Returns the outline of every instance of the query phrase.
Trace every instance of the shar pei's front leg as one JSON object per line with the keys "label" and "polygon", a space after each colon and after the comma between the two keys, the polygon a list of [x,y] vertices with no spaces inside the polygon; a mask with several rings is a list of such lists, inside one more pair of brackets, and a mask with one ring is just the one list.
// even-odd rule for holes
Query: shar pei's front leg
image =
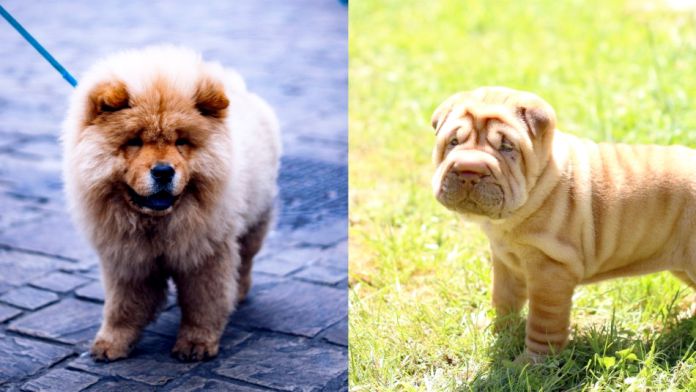
{"label": "shar pei's front leg", "polygon": [[529,300],[529,312],[526,327],[525,352],[517,358],[515,362],[538,362],[546,355],[550,353],[557,353],[564,348],[568,341],[573,292],[579,281],[577,277],[568,266],[544,257],[528,262],[528,276],[527,280]]}

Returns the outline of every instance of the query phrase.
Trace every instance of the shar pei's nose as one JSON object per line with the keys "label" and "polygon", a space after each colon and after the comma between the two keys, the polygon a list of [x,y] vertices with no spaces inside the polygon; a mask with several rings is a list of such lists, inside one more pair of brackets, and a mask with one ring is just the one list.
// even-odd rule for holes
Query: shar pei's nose
{"label": "shar pei's nose", "polygon": [[465,182],[469,182],[473,184],[477,183],[482,177],[490,175],[490,169],[481,158],[469,152],[460,152],[451,166],[450,173],[454,175],[459,179]]}

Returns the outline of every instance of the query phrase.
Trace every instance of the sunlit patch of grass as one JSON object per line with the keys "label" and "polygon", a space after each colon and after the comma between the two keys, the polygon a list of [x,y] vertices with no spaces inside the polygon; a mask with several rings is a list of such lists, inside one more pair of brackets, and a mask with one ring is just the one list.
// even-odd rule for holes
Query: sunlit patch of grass
{"label": "sunlit patch of grass", "polygon": [[696,145],[696,18],[693,13],[666,9],[656,2],[616,1],[519,2],[362,0],[350,4],[350,331],[350,381],[352,390],[635,390],[696,389],[695,321],[687,311],[693,301],[692,291],[666,273],[581,287],[575,295],[573,340],[564,352],[540,366],[520,368],[510,362],[523,348],[523,325],[496,336],[491,330],[490,275],[487,238],[474,226],[458,219],[435,202],[430,190],[432,132],[429,123],[431,111],[451,93],[484,85],[503,85],[532,91],[547,99],[557,110],[561,130],[599,141]]}

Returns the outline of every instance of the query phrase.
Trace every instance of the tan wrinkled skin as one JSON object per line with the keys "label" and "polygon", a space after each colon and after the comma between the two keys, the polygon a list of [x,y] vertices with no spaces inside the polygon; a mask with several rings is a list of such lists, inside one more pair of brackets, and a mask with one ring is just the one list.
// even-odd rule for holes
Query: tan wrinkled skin
{"label": "tan wrinkled skin", "polygon": [[[493,270],[493,302],[499,318],[518,312],[528,299],[529,309],[526,330],[526,352],[520,357],[523,362],[562,349],[568,342],[572,293],[577,285],[618,277],[668,270],[693,287],[696,277],[696,151],[679,146],[599,144],[562,133],[556,129],[555,113],[549,104],[533,94],[500,87],[484,87],[470,92],[457,94],[439,106],[432,118],[438,139],[433,156],[437,169],[433,178],[434,194],[443,205],[480,224],[491,243]],[[477,191],[494,199],[496,203],[480,204],[472,189],[455,184],[454,166],[462,170],[488,173],[478,182],[494,184],[503,192],[501,197],[490,185]],[[500,151],[502,135],[514,146],[514,151]],[[448,144],[456,134],[457,147]]]}

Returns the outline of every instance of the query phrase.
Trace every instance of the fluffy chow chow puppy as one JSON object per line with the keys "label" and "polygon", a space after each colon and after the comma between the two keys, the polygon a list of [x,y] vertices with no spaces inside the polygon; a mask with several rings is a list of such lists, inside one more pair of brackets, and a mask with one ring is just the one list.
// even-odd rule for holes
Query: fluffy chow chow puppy
{"label": "fluffy chow chow puppy", "polygon": [[485,87],[452,96],[436,109],[432,121],[437,134],[433,158],[437,166],[433,179],[433,190],[438,201],[446,207],[480,224],[491,243],[493,271],[493,301],[498,317],[516,313],[529,299],[529,312],[526,327],[526,351],[518,360],[533,361],[563,348],[569,336],[571,301],[575,286],[609,278],[668,270],[691,286],[696,286],[696,151],[678,146],[599,144],[556,131],[556,116],[551,106],[534,94],[498,87]]}
{"label": "fluffy chow chow puppy", "polygon": [[99,254],[106,296],[103,322],[90,351],[97,360],[113,360],[127,356],[142,330],[152,319],[165,300],[168,278],[174,279],[182,314],[181,325],[172,354],[183,360],[199,360],[217,355],[220,337],[230,312],[249,290],[252,259],[259,249],[267,232],[275,195],[280,149],[277,121],[272,111],[263,100],[247,91],[240,76],[214,63],[204,62],[197,53],[176,47],[152,47],[144,50],[122,52],[99,62],[83,77],[72,98],[63,131],[65,188],[71,212]]}

